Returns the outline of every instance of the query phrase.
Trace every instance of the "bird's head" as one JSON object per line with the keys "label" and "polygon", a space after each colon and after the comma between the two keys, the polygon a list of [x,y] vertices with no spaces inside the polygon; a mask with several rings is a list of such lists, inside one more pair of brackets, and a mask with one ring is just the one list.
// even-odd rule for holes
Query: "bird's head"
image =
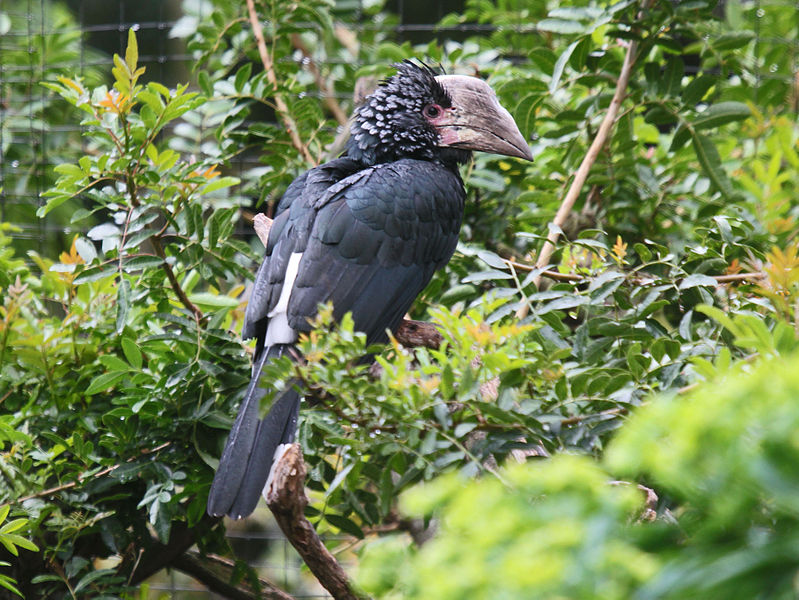
{"label": "bird's head", "polygon": [[532,160],[532,155],[528,145],[508,111],[500,105],[492,88],[479,78],[459,75],[437,75],[429,67],[408,61],[396,65],[397,73],[382,83],[355,112],[347,154],[371,164],[409,158],[457,163],[467,161],[470,151],[476,150]]}

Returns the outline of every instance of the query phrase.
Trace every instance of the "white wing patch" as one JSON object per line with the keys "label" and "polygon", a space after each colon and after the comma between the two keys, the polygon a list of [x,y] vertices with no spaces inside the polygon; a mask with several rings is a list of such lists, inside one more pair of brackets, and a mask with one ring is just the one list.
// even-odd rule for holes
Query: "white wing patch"
{"label": "white wing patch", "polygon": [[277,344],[294,343],[297,339],[297,332],[289,326],[287,316],[288,304],[298,272],[300,262],[303,255],[302,253],[292,253],[289,259],[281,292],[275,308],[266,315],[270,318],[265,337],[264,344],[267,347]]}

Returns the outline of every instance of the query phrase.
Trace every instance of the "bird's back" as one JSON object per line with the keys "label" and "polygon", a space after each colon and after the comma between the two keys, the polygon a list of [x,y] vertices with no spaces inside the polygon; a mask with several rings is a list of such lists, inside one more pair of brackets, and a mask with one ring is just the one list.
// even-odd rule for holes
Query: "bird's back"
{"label": "bird's back", "polygon": [[[455,248],[462,218],[465,192],[458,173],[437,162],[408,159],[368,166],[346,159],[338,159],[309,171],[291,185],[279,205],[280,211],[270,232],[265,261],[259,270],[247,311],[243,337],[256,337],[262,346],[282,297],[287,301],[286,318],[293,331],[306,331],[320,303],[332,302],[336,319],[352,311],[356,329],[365,332],[370,343],[385,340],[385,329],[394,329],[437,269],[446,264]],[[286,296],[287,275],[291,280],[291,289]]]}

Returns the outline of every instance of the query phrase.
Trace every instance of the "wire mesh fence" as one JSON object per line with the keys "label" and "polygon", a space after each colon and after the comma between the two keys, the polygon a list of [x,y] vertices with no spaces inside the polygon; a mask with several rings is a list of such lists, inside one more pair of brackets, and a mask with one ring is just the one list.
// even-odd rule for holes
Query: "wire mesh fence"
{"label": "wire mesh fence", "polygon": [[[54,80],[65,73],[100,82],[111,69],[113,53],[124,53],[128,28],[136,28],[140,50],[140,62],[147,70],[147,77],[170,86],[193,79],[193,56],[173,33],[183,15],[181,3],[152,0],[71,0],[65,4],[42,0],[0,0],[0,221],[15,225],[14,240],[19,251],[35,250],[53,256],[62,250],[78,230],[56,221],[37,219],[36,210],[42,203],[41,195],[54,180],[54,171],[62,144],[71,143],[80,127],[76,121],[65,118],[60,104],[40,82]],[[795,111],[799,106],[799,2],[791,0],[755,0],[733,4],[755,33],[754,87],[766,91],[770,81],[793,82]],[[302,574],[301,561],[280,535],[265,509],[246,525],[229,529],[230,540],[238,554],[266,578],[294,591],[297,598],[325,598],[323,591]],[[470,23],[447,27],[437,26],[443,16],[463,9],[463,0],[442,0],[433,3],[416,0],[392,0],[383,9],[397,17],[390,24],[390,34],[397,42],[426,43],[435,37],[440,41],[447,39],[462,40],[471,35],[488,34],[498,27],[489,23]],[[209,598],[214,597],[190,578],[174,573],[160,575],[149,583],[152,597],[167,593],[174,598]],[[766,7],[782,6],[795,22],[792,36],[774,36],[761,20]],[[352,26],[354,31],[383,26],[361,16],[360,0],[356,1]],[[244,156],[234,168],[245,169],[252,157]],[[515,24],[520,32],[535,25],[521,20]],[[733,10],[722,0],[719,10]],[[740,12],[741,4],[753,10]],[[780,55],[779,67],[773,56]]]}

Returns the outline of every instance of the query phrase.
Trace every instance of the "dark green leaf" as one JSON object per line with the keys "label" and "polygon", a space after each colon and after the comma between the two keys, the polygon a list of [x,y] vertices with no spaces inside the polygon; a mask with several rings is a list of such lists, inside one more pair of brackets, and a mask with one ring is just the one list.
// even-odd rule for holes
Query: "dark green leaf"
{"label": "dark green leaf", "polygon": [[364,534],[362,530],[355,522],[348,518],[343,516],[332,514],[325,514],[325,520],[329,522],[329,523],[343,532],[352,535],[359,539],[364,539]]}
{"label": "dark green leaf", "polygon": [[715,146],[709,138],[701,134],[696,132],[692,128],[691,132],[692,136],[693,146],[700,164],[706,174],[717,188],[728,200],[732,199],[733,193],[732,187],[726,173],[721,164],[721,159]]}

